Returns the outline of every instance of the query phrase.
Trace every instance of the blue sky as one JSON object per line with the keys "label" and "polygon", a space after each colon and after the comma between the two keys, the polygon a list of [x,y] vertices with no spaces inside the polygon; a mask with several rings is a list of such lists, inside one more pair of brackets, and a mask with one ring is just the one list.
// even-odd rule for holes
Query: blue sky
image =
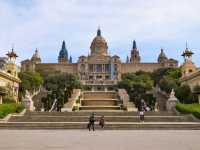
{"label": "blue sky", "polygon": [[16,51],[19,56],[18,63],[23,60],[31,57],[36,48],[38,48],[43,62],[57,62],[58,54],[63,40],[65,39],[69,53],[73,57],[73,61],[76,61],[78,56],[83,55],[88,55],[90,50],[89,48],[93,38],[95,37],[98,26],[101,27],[103,37],[107,40],[110,54],[114,55],[116,54],[120,56],[122,61],[125,61],[127,55],[130,55],[133,40],[136,40],[143,62],[149,62],[156,61],[161,48],[163,48],[168,57],[177,58],[181,64],[182,62],[181,52],[185,49],[186,41],[188,41],[188,46],[194,53],[193,60],[196,65],[200,66],[200,60],[198,59],[200,55],[200,0],[0,0],[0,53],[3,57],[7,51],[11,49],[13,44]]}

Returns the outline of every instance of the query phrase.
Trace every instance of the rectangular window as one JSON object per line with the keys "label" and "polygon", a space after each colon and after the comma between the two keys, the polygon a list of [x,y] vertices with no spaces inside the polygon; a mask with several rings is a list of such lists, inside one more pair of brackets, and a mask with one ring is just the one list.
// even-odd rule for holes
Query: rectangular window
{"label": "rectangular window", "polygon": [[93,72],[93,64],[89,64],[89,72]]}
{"label": "rectangular window", "polygon": [[109,64],[105,64],[105,72],[111,72],[111,65]]}
{"label": "rectangular window", "polygon": [[97,64],[96,67],[96,72],[102,72],[102,64]]}

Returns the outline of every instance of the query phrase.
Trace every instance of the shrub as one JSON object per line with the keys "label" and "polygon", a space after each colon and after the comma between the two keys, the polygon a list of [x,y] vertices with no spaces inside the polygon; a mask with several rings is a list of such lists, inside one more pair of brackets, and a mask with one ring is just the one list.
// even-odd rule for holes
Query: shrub
{"label": "shrub", "polygon": [[73,106],[72,111],[77,111],[78,110],[78,106]]}
{"label": "shrub", "polygon": [[0,107],[0,118],[4,118],[6,116],[11,113],[18,113],[22,111],[23,110],[23,106],[21,104],[11,103],[9,104],[1,104]]}
{"label": "shrub", "polygon": [[180,112],[184,114],[192,114],[198,118],[200,118],[200,104],[194,103],[196,104],[183,104],[179,103],[176,105],[176,109]]}
{"label": "shrub", "polygon": [[10,96],[7,96],[3,97],[3,103],[15,103],[16,102],[14,98],[15,97]]}
{"label": "shrub", "polygon": [[80,104],[80,95],[76,100],[76,104]]}
{"label": "shrub", "polygon": [[176,96],[179,100],[181,103],[191,104],[197,102],[197,96],[195,96],[192,92],[191,87],[190,89],[189,85],[185,84],[179,87],[175,90]]}

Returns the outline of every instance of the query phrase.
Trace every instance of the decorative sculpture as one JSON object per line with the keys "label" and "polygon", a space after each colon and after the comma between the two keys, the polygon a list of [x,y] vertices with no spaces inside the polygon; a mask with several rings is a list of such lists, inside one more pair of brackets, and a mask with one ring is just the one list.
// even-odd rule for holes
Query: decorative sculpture
{"label": "decorative sculpture", "polygon": [[23,104],[26,110],[33,111],[35,110],[34,103],[33,103],[31,95],[29,91],[27,89],[26,92],[25,96],[22,101]]}

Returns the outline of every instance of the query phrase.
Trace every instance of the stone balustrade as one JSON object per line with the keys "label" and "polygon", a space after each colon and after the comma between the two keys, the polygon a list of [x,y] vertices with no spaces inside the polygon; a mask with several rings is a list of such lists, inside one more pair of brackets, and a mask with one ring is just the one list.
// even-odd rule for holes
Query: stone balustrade
{"label": "stone balustrade", "polygon": [[76,104],[76,100],[80,97],[81,93],[81,89],[74,89],[72,94],[71,97],[72,98],[69,98],[68,102],[65,104],[63,109],[61,110],[64,111],[72,111],[74,106],[78,105]]}

